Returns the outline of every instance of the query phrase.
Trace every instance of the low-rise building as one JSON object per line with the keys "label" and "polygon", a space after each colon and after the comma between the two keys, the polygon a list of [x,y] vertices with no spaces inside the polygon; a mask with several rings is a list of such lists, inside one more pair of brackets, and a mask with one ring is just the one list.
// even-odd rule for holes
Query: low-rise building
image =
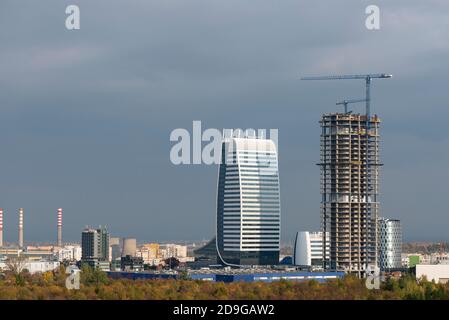
{"label": "low-rise building", "polygon": [[437,283],[445,283],[449,282],[449,264],[436,264],[432,265],[426,264],[416,264],[416,279],[420,279],[424,277],[429,281],[434,281]]}
{"label": "low-rise building", "polygon": [[[293,264],[299,266],[309,266],[322,267],[323,263],[323,232],[317,232],[301,231],[297,233],[295,241],[294,250]],[[328,240],[326,243],[326,248],[325,257],[327,261],[329,258],[329,253],[330,243]],[[329,233],[327,231],[326,235],[327,239],[329,237]]]}
{"label": "low-rise building", "polygon": [[160,251],[160,258],[165,259],[171,258],[173,257],[178,259],[187,257],[187,246],[174,244],[165,244],[161,246]]}
{"label": "low-rise building", "polygon": [[81,260],[81,246],[69,245],[61,248],[55,248],[56,251],[55,254],[59,262],[66,261],[77,261]]}
{"label": "low-rise building", "polygon": [[110,271],[111,269],[111,265],[109,261],[103,261],[96,259],[82,259],[81,262],[81,266],[85,264],[92,268],[93,269],[98,269],[102,271]]}
{"label": "low-rise building", "polygon": [[[28,270],[29,273],[33,274],[39,272],[44,273],[42,272],[52,271],[58,268],[59,268],[60,264],[58,261],[25,261],[20,267],[20,271],[27,270]],[[0,270],[7,270],[9,269],[8,264],[8,262],[4,260],[0,262]]]}
{"label": "low-rise building", "polygon": [[136,256],[142,258],[145,264],[154,265],[155,265],[156,260],[159,264],[160,258],[159,260],[159,255],[160,245],[156,243],[148,243],[150,244],[145,244],[139,247],[139,248],[136,253]]}
{"label": "low-rise building", "polygon": [[126,271],[133,271],[137,272],[145,270],[144,269],[144,262],[142,258],[140,257],[133,257],[129,255],[126,256],[121,258],[121,270]]}

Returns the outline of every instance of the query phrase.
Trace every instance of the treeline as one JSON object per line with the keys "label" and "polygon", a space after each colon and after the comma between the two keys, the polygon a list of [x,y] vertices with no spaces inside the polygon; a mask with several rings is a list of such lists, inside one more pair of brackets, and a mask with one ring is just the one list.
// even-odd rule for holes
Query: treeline
{"label": "treeline", "polygon": [[404,254],[405,253],[412,253],[429,254],[443,252],[449,252],[449,242],[444,242],[440,243],[404,243],[402,249]]}
{"label": "treeline", "polygon": [[130,280],[126,279],[114,280],[108,278],[105,273],[85,268],[81,274],[81,284],[79,290],[69,290],[65,287],[66,271],[62,268],[58,271],[32,275],[25,271],[15,274],[11,272],[3,273],[0,283],[0,299],[87,299],[91,300],[104,299],[138,300],[143,299],[249,299],[366,299],[449,299],[449,284],[437,284],[423,280],[418,282],[410,275],[396,280],[390,279],[383,283],[380,290],[369,290],[365,285],[365,281],[349,275],[343,279],[331,280],[325,283],[319,283],[315,281],[298,282],[284,281],[269,283],[254,282],[250,283],[221,283],[187,280]]}

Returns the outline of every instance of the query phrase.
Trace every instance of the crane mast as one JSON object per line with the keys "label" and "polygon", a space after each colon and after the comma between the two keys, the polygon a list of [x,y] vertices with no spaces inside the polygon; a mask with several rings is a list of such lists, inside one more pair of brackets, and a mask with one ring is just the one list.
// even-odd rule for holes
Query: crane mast
{"label": "crane mast", "polygon": [[336,103],[336,105],[344,105],[344,113],[347,114],[348,112],[348,104],[355,103],[364,102],[367,100],[365,99],[350,99],[348,100],[344,100]]}
{"label": "crane mast", "polygon": [[[344,105],[345,109],[345,113],[347,113],[347,105],[350,103],[363,102],[364,100],[366,109],[365,111],[366,117],[365,134],[366,144],[365,170],[367,176],[365,180],[365,193],[364,200],[366,203],[368,217],[372,215],[371,201],[377,202],[377,199],[370,199],[370,183],[371,179],[370,175],[370,162],[368,152],[368,147],[370,139],[371,129],[370,131],[371,113],[371,85],[372,79],[385,79],[392,78],[392,74],[380,73],[376,74],[367,74],[345,75],[315,76],[302,77],[301,80],[351,80],[353,79],[365,81],[365,99],[347,100],[337,103],[337,105]],[[377,264],[377,234],[375,234],[375,251],[374,260],[376,266]],[[323,233],[324,244],[323,242],[323,248],[325,248],[326,237]],[[369,265],[365,265],[365,269],[366,271]],[[375,221],[376,225],[377,221]],[[375,227],[376,231],[377,227]]]}

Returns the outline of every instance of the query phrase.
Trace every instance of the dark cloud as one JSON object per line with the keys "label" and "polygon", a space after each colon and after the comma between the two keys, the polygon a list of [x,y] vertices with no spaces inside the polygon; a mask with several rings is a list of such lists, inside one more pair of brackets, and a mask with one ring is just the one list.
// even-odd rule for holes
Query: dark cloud
{"label": "dark cloud", "polygon": [[[115,235],[131,235],[143,240],[195,239],[211,237],[214,229],[217,168],[210,166],[174,166],[169,162],[170,132],[179,127],[190,129],[194,120],[203,120],[203,128],[279,128],[283,239],[291,240],[296,230],[319,229],[319,169],[315,164],[319,157],[319,118],[321,113],[334,110],[336,100],[363,96],[363,83],[350,81],[328,82],[300,82],[298,76],[306,74],[385,72],[394,74],[394,79],[373,82],[373,110],[382,117],[382,215],[403,219],[405,239],[447,239],[448,224],[446,203],[449,153],[448,104],[449,59],[448,22],[449,4],[445,1],[378,1],[382,16],[380,31],[368,31],[364,26],[365,8],[371,1],[281,1],[202,0],[140,1],[3,1],[0,5],[0,119],[1,172],[0,199],[5,211],[5,233],[8,241],[16,240],[16,209],[26,207],[26,239],[49,240],[55,238],[56,207],[64,207],[65,237],[78,241],[81,228],[87,224],[107,224]],[[81,31],[65,31],[65,6],[78,3],[81,10]]]}

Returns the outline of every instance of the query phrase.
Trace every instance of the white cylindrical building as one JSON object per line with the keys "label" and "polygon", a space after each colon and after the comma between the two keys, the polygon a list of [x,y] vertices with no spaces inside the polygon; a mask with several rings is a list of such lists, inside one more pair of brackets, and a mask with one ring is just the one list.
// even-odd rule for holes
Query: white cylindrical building
{"label": "white cylindrical building", "polygon": [[387,270],[392,269],[401,268],[402,264],[401,258],[402,250],[402,233],[400,220],[396,219],[392,219],[380,218],[378,230],[379,230],[379,268],[382,270]]}
{"label": "white cylindrical building", "polygon": [[[329,258],[329,242],[327,242],[326,247],[326,253],[323,252],[323,232],[319,232],[299,231],[296,236],[294,250],[293,264],[299,266],[306,266],[323,267],[323,257],[327,262]],[[329,237],[329,234],[326,235]]]}

